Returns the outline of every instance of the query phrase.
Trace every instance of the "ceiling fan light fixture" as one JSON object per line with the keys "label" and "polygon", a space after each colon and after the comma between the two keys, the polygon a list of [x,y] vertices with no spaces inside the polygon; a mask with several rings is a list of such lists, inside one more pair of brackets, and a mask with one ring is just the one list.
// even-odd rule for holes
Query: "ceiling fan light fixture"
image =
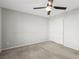
{"label": "ceiling fan light fixture", "polygon": [[51,11],[52,9],[52,7],[51,6],[47,6],[46,11]]}
{"label": "ceiling fan light fixture", "polygon": [[37,7],[33,9],[45,9],[47,11],[47,15],[51,15],[50,14],[53,8],[56,9],[62,10],[66,10],[67,8],[67,7],[55,6],[53,6],[53,0],[48,0],[47,5],[48,6],[42,7]]}

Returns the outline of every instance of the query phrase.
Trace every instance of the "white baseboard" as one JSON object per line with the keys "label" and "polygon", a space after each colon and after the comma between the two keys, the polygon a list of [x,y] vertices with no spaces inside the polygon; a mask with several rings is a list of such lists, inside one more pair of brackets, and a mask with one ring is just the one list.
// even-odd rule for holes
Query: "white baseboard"
{"label": "white baseboard", "polygon": [[[2,51],[8,50],[11,49],[17,48],[30,45],[41,43],[42,42],[37,42],[28,44],[19,45],[12,47],[2,49]],[[44,42],[46,41],[41,41]]]}
{"label": "white baseboard", "polygon": [[[23,45],[20,45],[12,47],[2,49],[2,51],[3,51],[11,49],[17,48],[25,46],[27,46],[27,44]],[[31,44],[30,43],[30,45],[31,45]]]}
{"label": "white baseboard", "polygon": [[[0,49],[0,52],[3,51],[11,49],[17,48],[30,45],[41,43],[42,42],[36,42],[38,43],[26,44],[16,46],[3,49]],[[54,42],[55,43],[63,46],[76,51],[79,51],[79,50],[71,48],[72,47],[68,47],[58,43]]]}

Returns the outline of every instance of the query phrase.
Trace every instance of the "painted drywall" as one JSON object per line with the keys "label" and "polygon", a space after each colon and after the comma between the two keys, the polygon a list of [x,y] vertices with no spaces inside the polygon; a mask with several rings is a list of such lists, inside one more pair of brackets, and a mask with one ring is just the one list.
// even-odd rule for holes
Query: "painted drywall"
{"label": "painted drywall", "polygon": [[56,15],[56,16],[50,18],[49,21],[49,36],[50,40],[63,45],[70,48],[77,50],[79,50],[79,8],[73,10],[60,15]]}
{"label": "painted drywall", "polygon": [[63,17],[60,17],[64,15],[56,15],[58,16],[54,16],[49,19],[49,38],[50,40],[60,44],[63,44]]}
{"label": "painted drywall", "polygon": [[0,9],[0,52],[1,50],[1,42],[2,38],[1,33],[1,25],[2,27],[1,22],[1,7]]}
{"label": "painted drywall", "polygon": [[64,45],[71,48],[78,50],[79,50],[79,8],[77,9],[75,9],[67,13],[66,14],[64,21]]}
{"label": "painted drywall", "polygon": [[25,13],[23,13],[11,10],[7,9],[2,9],[2,19],[3,17],[2,23],[3,27],[2,28],[3,32],[2,30],[2,40],[3,38],[2,43],[2,48],[5,49],[6,49],[19,46],[27,45],[41,42],[46,41],[48,41],[48,20],[47,19],[42,17],[29,14]]}

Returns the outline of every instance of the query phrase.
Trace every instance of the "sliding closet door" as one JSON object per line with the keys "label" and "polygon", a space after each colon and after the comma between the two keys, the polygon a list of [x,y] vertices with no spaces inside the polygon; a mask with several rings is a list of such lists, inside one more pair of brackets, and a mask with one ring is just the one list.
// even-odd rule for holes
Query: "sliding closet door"
{"label": "sliding closet door", "polygon": [[79,50],[79,11],[77,10],[78,11],[73,11],[69,13],[68,12],[64,20],[64,45],[71,48],[78,50]]}

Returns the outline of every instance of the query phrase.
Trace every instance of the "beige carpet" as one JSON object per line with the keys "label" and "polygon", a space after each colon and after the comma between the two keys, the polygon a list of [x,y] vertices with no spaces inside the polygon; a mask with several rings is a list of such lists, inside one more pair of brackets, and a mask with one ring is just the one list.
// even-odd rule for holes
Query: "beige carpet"
{"label": "beige carpet", "polygon": [[51,41],[47,42],[44,42],[40,43],[27,46],[13,49],[8,50],[4,51],[0,54],[0,59],[79,59],[79,52],[72,49],[70,49],[66,47],[59,45],[53,42],[49,42]]}

